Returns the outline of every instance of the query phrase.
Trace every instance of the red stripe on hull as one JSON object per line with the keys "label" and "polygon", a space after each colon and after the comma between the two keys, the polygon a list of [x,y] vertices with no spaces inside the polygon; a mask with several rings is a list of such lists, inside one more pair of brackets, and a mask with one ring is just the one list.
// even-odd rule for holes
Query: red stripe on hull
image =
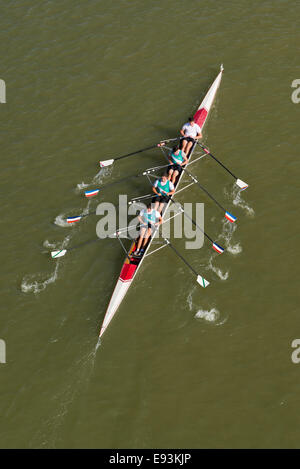
{"label": "red stripe on hull", "polygon": [[133,264],[124,264],[120,274],[120,279],[123,281],[127,281],[133,278],[133,276],[137,267],[137,265]]}
{"label": "red stripe on hull", "polygon": [[203,126],[205,121],[208,114],[207,110],[205,108],[201,108],[195,113],[194,117],[195,123],[199,125],[201,129]]}

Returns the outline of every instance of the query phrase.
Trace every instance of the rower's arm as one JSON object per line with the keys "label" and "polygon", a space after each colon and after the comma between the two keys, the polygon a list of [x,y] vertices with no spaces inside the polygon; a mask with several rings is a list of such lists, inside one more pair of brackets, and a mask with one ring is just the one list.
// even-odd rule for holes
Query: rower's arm
{"label": "rower's arm", "polygon": [[197,140],[203,137],[202,136],[201,129],[199,133],[198,131],[196,138],[195,136],[195,140]]}
{"label": "rower's arm", "polygon": [[188,162],[188,159],[185,153],[183,153],[184,160],[181,165],[181,166],[185,166]]}
{"label": "rower's arm", "polygon": [[180,133],[182,136],[185,136],[184,130],[182,129],[181,128]]}
{"label": "rower's arm", "polygon": [[161,214],[158,218],[158,222],[155,223],[155,226],[161,225],[163,221],[162,216],[161,218]]}
{"label": "rower's arm", "polygon": [[155,187],[153,186],[152,185],[152,190],[155,194],[159,195],[159,194]]}

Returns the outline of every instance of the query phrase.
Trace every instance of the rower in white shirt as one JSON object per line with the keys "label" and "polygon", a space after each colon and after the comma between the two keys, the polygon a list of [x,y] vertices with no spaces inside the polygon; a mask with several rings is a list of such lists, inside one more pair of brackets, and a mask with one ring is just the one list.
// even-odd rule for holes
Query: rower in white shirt
{"label": "rower in white shirt", "polygon": [[155,227],[161,224],[163,220],[160,214],[157,210],[153,208],[153,204],[149,203],[146,209],[142,209],[138,217],[140,224],[140,233],[138,242],[137,247],[134,253],[135,256],[139,256],[143,255],[148,239],[151,235]]}
{"label": "rower in white shirt", "polygon": [[182,149],[187,156],[188,156],[190,150],[195,140],[202,138],[201,130],[198,124],[196,124],[193,117],[190,117],[187,123],[183,125],[182,130],[181,128],[180,132],[183,138],[182,141]]}
{"label": "rower in white shirt", "polygon": [[164,204],[169,201],[169,196],[173,195],[175,191],[174,184],[168,179],[168,175],[166,172],[161,178],[156,180],[152,188],[153,192],[157,195],[152,199],[152,203],[156,203],[155,204],[154,208],[160,212],[161,214]]}

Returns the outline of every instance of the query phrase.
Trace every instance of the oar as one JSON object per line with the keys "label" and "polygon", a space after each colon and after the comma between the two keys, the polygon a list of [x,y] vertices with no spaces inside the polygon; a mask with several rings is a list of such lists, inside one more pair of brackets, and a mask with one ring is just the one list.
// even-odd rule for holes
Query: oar
{"label": "oar", "polygon": [[218,206],[225,212],[225,218],[231,222],[232,223],[234,223],[237,219],[237,217],[236,217],[226,210],[210,193],[198,182],[197,178],[190,173],[187,169],[181,166],[181,167],[185,173],[186,172],[194,182],[195,183],[197,184],[199,188],[207,194],[216,204]]}
{"label": "oar", "polygon": [[101,240],[101,238],[97,238],[95,239],[89,240],[82,243],[78,245],[76,245],[67,249],[58,250],[54,251],[51,252],[51,256],[53,259],[56,258],[62,257],[68,252],[89,244],[96,242]]}
{"label": "oar", "polygon": [[198,141],[198,145],[209,155],[219,164],[236,180],[236,183],[241,190],[244,190],[248,188],[249,187],[247,183],[236,177],[226,166],[213,155],[210,152],[205,146]]}
{"label": "oar", "polygon": [[175,140],[178,140],[178,138],[174,138],[176,139],[172,139],[164,140],[154,145],[138,150],[134,152],[119,156],[113,159],[106,160],[102,161],[100,161],[100,166],[103,167],[109,166],[113,164],[115,161],[132,156],[145,151],[158,147],[162,147],[163,146],[168,142]]}
{"label": "oar", "polygon": [[[66,253],[92,243],[102,240],[102,238],[93,238],[95,239],[88,240],[84,242],[74,246],[67,249],[57,250],[51,252],[51,257],[54,259],[65,256]],[[118,230],[110,235],[108,235],[108,237],[113,236],[115,235],[118,239],[123,248],[127,252],[123,244],[119,238],[119,233],[120,233],[125,230],[123,229],[119,230]],[[129,230],[134,228],[136,229],[139,225],[132,227],[125,227]]]}
{"label": "oar", "polygon": [[169,198],[175,205],[179,205],[181,212],[195,225],[206,237],[206,238],[210,240],[212,244],[212,247],[217,253],[222,254],[225,250],[224,248],[219,245],[215,242],[213,240],[194,220],[185,212],[181,205],[182,204],[178,204],[170,195]]}
{"label": "oar", "polygon": [[[101,189],[97,189],[92,191],[85,191],[85,196],[89,198],[89,197],[97,195],[99,192],[101,190],[101,191],[107,189],[107,188],[125,181],[129,179],[142,177],[146,174],[142,173],[141,174],[133,175],[128,176],[119,180],[105,185],[101,187]],[[90,215],[94,215],[97,213],[95,212],[90,212],[90,213],[77,216],[68,217],[67,219],[67,223],[71,224],[72,223],[78,222],[83,218]]]}
{"label": "oar", "polygon": [[[136,175],[131,175],[114,182],[110,183],[107,184],[101,187],[101,189],[97,189],[86,191],[85,192],[85,197],[89,198],[90,197],[97,195],[99,192],[99,191],[120,183],[132,178],[146,176],[151,173],[156,171],[156,170],[166,166],[162,166],[160,167],[150,168],[146,169],[143,173]],[[170,165],[165,165],[168,166]]]}
{"label": "oar", "polygon": [[177,255],[189,268],[196,276],[196,279],[199,284],[204,288],[208,286],[210,283],[205,278],[198,274],[195,270],[188,262],[177,250],[171,243],[167,238],[164,238],[165,243],[174,251]]}
{"label": "oar", "polygon": [[132,205],[133,204],[137,201],[138,201],[151,198],[160,197],[161,195],[162,194],[157,194],[151,193],[153,194],[149,194],[142,196],[131,199],[128,203],[128,205]]}

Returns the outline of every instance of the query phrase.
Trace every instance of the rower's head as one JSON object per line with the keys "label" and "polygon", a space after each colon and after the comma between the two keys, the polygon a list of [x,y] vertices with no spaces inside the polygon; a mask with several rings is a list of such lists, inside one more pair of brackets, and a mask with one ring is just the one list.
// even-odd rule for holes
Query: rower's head
{"label": "rower's head", "polygon": [[188,122],[189,120],[190,125],[192,125],[192,127],[195,123],[194,118],[193,117],[189,117]]}
{"label": "rower's head", "polygon": [[147,211],[151,211],[152,209],[152,203],[151,202],[146,205]]}
{"label": "rower's head", "polygon": [[173,152],[174,153],[179,150],[180,146],[178,144],[174,146],[172,150]]}
{"label": "rower's head", "polygon": [[166,183],[164,182],[166,182],[168,178],[168,174],[166,173],[164,173],[161,178],[162,182]]}

